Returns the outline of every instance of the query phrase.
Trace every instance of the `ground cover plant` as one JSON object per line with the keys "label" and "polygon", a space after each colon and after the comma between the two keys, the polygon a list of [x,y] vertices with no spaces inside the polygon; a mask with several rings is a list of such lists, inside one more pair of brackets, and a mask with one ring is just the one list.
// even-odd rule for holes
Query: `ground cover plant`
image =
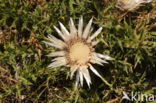
{"label": "ground cover plant", "polygon": [[[123,91],[129,92],[133,91],[148,94],[152,94],[156,95],[156,2],[147,3],[135,10],[131,11],[123,11],[118,8],[116,0],[0,0],[0,103],[132,103],[127,100],[122,100]],[[89,70],[92,83],[89,89],[85,80],[82,88],[80,85],[75,89],[75,78],[70,79],[70,68],[64,66],[53,68],[46,67],[51,63],[51,58],[46,55],[52,52],[56,52],[56,48],[49,48],[44,42],[49,34],[59,38],[58,34],[55,30],[53,26],[59,27],[58,21],[64,24],[69,31],[69,24],[70,16],[73,20],[77,28],[80,16],[83,16],[84,25],[87,25],[88,21],[93,17],[93,31],[96,31],[100,27],[104,28],[95,39],[100,41],[98,45],[94,49],[99,53],[108,55],[114,59],[107,62],[109,63],[102,66],[94,64],[93,66],[104,79],[102,80]],[[138,101],[138,103],[142,103],[146,101]]]}

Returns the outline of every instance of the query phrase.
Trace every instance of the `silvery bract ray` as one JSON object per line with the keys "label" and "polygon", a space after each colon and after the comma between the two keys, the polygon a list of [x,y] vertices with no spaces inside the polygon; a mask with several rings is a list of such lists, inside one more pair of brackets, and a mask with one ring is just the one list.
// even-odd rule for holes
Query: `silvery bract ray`
{"label": "silvery bract ray", "polygon": [[92,33],[93,28],[91,27],[93,19],[91,19],[84,29],[83,24],[83,20],[82,16],[79,20],[78,28],[77,30],[72,19],[71,17],[69,25],[70,29],[69,32],[61,22],[59,22],[60,28],[59,30],[55,25],[54,28],[62,39],[59,39],[51,35],[48,36],[48,41],[44,41],[44,43],[50,46],[54,47],[58,49],[58,51],[49,53],[48,55],[49,57],[53,57],[52,62],[48,67],[53,68],[57,67],[64,66],[70,67],[70,77],[72,78],[75,72],[76,74],[76,87],[79,83],[79,81],[82,87],[83,85],[83,80],[87,80],[86,81],[90,89],[91,79],[88,69],[89,69],[93,72],[99,77],[102,78],[101,76],[92,65],[93,64],[97,64],[102,65],[108,62],[105,60],[111,60],[111,57],[98,53],[96,53],[94,47],[98,42],[99,41],[94,40],[102,30],[102,27],[99,28],[96,32]]}

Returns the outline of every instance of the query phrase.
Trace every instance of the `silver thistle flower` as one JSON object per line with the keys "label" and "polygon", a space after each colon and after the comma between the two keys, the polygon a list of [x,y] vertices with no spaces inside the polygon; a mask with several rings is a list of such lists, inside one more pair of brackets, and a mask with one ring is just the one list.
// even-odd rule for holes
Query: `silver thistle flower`
{"label": "silver thistle flower", "polygon": [[142,7],[142,4],[151,2],[153,0],[118,0],[117,7],[118,7],[122,10],[132,11],[140,7],[141,5]]}
{"label": "silver thistle flower", "polygon": [[103,65],[103,63],[107,63],[106,59],[107,60],[111,60],[111,57],[109,56],[98,53],[96,53],[94,47],[94,46],[99,42],[94,40],[97,35],[102,31],[102,27],[99,28],[96,32],[92,34],[92,32],[93,28],[91,27],[93,18],[91,19],[83,31],[83,20],[82,16],[79,20],[78,28],[77,30],[72,19],[71,17],[70,20],[70,25],[69,23],[70,29],[70,33],[61,22],[59,22],[60,28],[61,30],[54,26],[54,28],[62,39],[62,40],[50,35],[48,37],[49,42],[45,41],[43,42],[48,45],[56,48],[60,50],[59,51],[53,52],[48,55],[50,57],[55,57],[52,61],[52,63],[47,67],[53,68],[61,66],[65,66],[70,67],[70,75],[71,79],[72,79],[75,72],[76,72],[76,87],[79,83],[79,81],[82,87],[83,85],[83,79],[85,79],[90,89],[91,79],[90,75],[88,69],[88,68],[93,72],[99,77],[102,78],[102,77],[95,69],[92,65],[92,64],[96,64]]}

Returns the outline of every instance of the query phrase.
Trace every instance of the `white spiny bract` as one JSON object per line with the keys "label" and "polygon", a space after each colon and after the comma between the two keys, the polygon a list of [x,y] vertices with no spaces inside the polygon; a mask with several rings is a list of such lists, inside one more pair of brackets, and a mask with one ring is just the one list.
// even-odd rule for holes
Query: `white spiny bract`
{"label": "white spiny bract", "polygon": [[118,0],[117,7],[118,7],[122,10],[132,11],[140,7],[141,5],[142,7],[142,4],[151,2],[153,0]]}
{"label": "white spiny bract", "polygon": [[48,55],[49,57],[53,57],[52,62],[48,67],[51,68],[59,67],[61,66],[65,66],[70,67],[70,76],[72,80],[74,73],[76,73],[76,86],[80,83],[82,87],[83,85],[83,80],[85,79],[89,88],[90,88],[91,80],[91,78],[88,69],[89,69],[93,72],[99,77],[102,78],[102,77],[96,70],[92,65],[93,64],[98,64],[103,66],[104,63],[109,63],[105,60],[112,60],[112,58],[106,55],[100,54],[101,53],[96,53],[94,47],[98,42],[95,39],[102,30],[102,27],[101,27],[94,33],[92,33],[93,28],[91,27],[93,19],[91,19],[84,29],[83,24],[83,19],[84,18],[80,17],[78,27],[78,29],[76,29],[76,28],[72,19],[73,18],[70,18],[69,29],[70,29],[69,32],[61,22],[59,22],[60,28],[59,30],[55,25],[54,28],[62,39],[59,39],[51,35],[48,36],[48,41],[44,41],[44,43],[50,46],[54,47],[58,49],[56,52],[52,52],[49,54]]}

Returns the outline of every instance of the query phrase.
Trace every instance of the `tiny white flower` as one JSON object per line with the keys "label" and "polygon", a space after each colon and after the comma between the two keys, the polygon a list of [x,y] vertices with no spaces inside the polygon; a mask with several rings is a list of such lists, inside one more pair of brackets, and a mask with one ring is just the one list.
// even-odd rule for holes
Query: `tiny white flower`
{"label": "tiny white flower", "polygon": [[70,77],[72,78],[75,72],[76,74],[76,86],[80,83],[82,87],[83,85],[83,80],[85,79],[90,89],[91,79],[90,75],[88,69],[88,68],[93,72],[99,77],[102,78],[102,77],[96,70],[92,65],[93,64],[97,64],[102,65],[105,63],[109,63],[105,60],[112,60],[112,58],[106,55],[100,54],[101,53],[96,53],[94,47],[98,42],[95,40],[94,40],[102,30],[102,27],[99,28],[96,32],[92,34],[92,27],[91,27],[93,19],[91,19],[84,29],[83,26],[83,20],[82,16],[79,20],[78,28],[77,30],[72,19],[70,17],[70,24],[69,22],[70,31],[67,30],[61,22],[59,22],[60,26],[60,30],[56,27],[54,25],[54,28],[62,39],[59,39],[51,35],[48,36],[48,41],[50,42],[44,41],[44,43],[50,46],[54,47],[58,49],[58,51],[49,53],[48,56],[50,57],[54,57],[54,59],[52,59],[52,63],[47,67],[53,68],[61,66],[65,66],[70,67]]}
{"label": "tiny white flower", "polygon": [[122,10],[132,11],[140,7],[141,5],[142,7],[142,4],[151,2],[153,0],[118,0],[117,7],[118,7]]}

